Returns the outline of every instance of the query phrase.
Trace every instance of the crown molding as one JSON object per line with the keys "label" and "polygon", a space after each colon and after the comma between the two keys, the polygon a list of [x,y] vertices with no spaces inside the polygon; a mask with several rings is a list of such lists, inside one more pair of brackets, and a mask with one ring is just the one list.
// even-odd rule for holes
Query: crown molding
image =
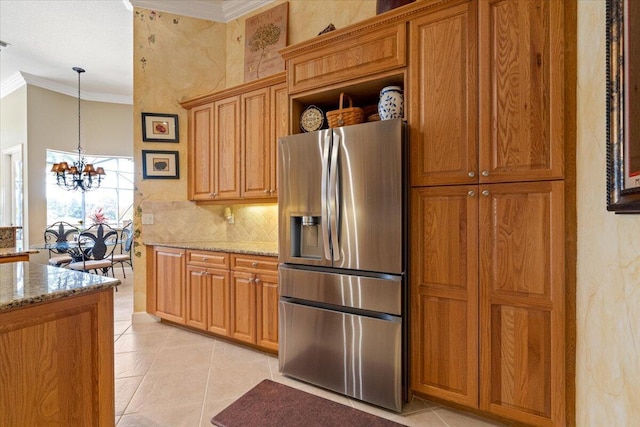
{"label": "crown molding", "polygon": [[131,6],[181,15],[218,22],[226,23],[263,6],[273,2],[273,0],[208,0],[122,0],[126,3],[129,3]]}
{"label": "crown molding", "polygon": [[[2,85],[0,92],[0,97],[3,98],[26,84],[39,87],[73,97],[77,97],[78,93],[77,87],[72,87],[43,78],[24,72],[18,72],[9,79],[6,83]],[[80,95],[82,100],[88,101],[133,105],[133,101],[132,96],[126,96],[84,91],[81,90]]]}
{"label": "crown molding", "polygon": [[10,94],[26,84],[26,82],[21,73],[17,72],[14,74],[0,86],[0,99]]}
{"label": "crown molding", "polygon": [[274,2],[276,0],[246,0],[242,1],[224,1],[222,4],[222,9],[224,12],[225,19],[225,23],[240,17],[264,6]]}

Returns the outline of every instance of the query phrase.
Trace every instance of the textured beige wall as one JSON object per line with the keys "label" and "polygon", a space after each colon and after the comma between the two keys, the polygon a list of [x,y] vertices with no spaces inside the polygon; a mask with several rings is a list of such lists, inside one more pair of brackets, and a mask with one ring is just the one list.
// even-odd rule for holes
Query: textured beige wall
{"label": "textured beige wall", "polygon": [[606,135],[605,0],[578,0],[577,162],[578,261],[577,282],[577,372],[576,376],[577,396],[577,426],[633,426],[640,422],[640,215],[615,215],[606,211]]}
{"label": "textured beige wall", "polygon": [[[135,198],[136,214],[134,218],[134,227],[137,233],[141,233],[142,201],[186,201],[187,193],[186,169],[187,163],[187,112],[179,105],[179,101],[201,94],[223,89],[225,80],[225,24],[136,8],[133,15],[134,23],[134,56],[133,60],[134,76],[134,124]],[[142,142],[141,112],[179,114],[179,143],[158,143]],[[142,179],[141,150],[166,150],[179,151],[180,179]],[[134,309],[137,313],[146,309],[146,261],[145,252],[138,239],[134,257],[135,279]]]}

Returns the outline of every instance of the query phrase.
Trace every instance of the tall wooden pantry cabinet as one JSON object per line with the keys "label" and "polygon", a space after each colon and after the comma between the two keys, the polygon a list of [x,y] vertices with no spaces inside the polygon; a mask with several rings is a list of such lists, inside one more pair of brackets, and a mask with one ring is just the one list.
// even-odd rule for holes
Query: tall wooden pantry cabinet
{"label": "tall wooden pantry cabinet", "polygon": [[524,423],[536,425],[565,425],[565,255],[564,2],[552,0],[475,0],[454,1],[410,21],[410,50],[411,198],[411,390]]}

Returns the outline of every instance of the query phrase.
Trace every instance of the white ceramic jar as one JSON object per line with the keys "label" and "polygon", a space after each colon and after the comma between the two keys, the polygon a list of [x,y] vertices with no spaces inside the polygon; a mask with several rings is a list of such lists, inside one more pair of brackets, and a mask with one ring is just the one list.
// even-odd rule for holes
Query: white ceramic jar
{"label": "white ceramic jar", "polygon": [[387,86],[382,89],[380,93],[380,97],[378,105],[378,112],[381,120],[386,120],[398,118],[403,118],[404,101],[402,88],[399,86]]}

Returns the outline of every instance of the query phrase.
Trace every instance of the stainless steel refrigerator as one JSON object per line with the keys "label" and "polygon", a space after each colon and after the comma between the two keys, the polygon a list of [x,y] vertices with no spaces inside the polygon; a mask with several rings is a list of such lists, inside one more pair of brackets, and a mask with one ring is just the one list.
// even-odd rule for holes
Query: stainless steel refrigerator
{"label": "stainless steel refrigerator", "polygon": [[406,220],[404,122],[399,119],[349,126],[279,138],[279,282],[280,290],[279,313],[279,366],[283,374],[389,409],[401,411],[404,395],[406,283]]}

